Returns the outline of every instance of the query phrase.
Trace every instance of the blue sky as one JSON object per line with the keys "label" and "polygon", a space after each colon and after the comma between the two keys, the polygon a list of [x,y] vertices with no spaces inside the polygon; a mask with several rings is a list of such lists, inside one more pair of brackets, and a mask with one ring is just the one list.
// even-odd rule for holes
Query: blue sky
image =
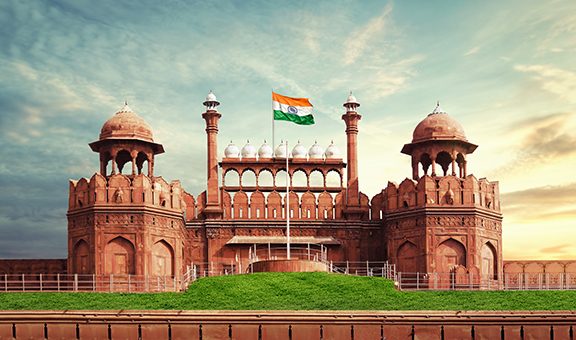
{"label": "blue sky", "polygon": [[0,258],[66,257],[66,219],[68,178],[90,177],[98,168],[98,156],[86,146],[97,138],[101,126],[125,101],[154,128],[155,140],[165,145],[166,153],[157,157],[156,173],[167,179],[180,179],[187,190],[198,195],[205,183],[205,142],[202,101],[211,88],[221,101],[220,152],[231,139],[240,147],[248,139],[257,146],[271,137],[271,89],[286,95],[309,97],[315,106],[316,125],[302,128],[281,122],[276,125],[276,137],[311,145],[317,140],[326,147],[332,139],[344,152],[345,140],[342,103],[351,89],[362,104],[359,143],[360,189],[372,196],[392,181],[399,182],[411,174],[409,157],[399,154],[403,144],[410,141],[413,127],[433,109],[436,101],[464,126],[469,141],[481,145],[469,159],[469,170],[477,176],[500,181],[504,213],[504,250],[505,258],[576,258],[576,247],[568,240],[576,238],[576,131],[576,2],[572,1],[310,1],[132,1],[0,1],[0,231]]}

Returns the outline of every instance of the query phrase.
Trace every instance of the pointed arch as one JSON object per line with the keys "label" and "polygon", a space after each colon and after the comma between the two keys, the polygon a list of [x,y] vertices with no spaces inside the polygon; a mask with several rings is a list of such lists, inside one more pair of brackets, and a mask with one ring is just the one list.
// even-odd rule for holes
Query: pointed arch
{"label": "pointed arch", "polygon": [[73,268],[72,270],[74,274],[86,274],[90,273],[89,254],[89,245],[84,239],[80,239],[73,247]]}
{"label": "pointed arch", "polygon": [[266,218],[265,203],[265,197],[263,193],[259,191],[256,191],[251,194],[250,199],[250,218],[253,219],[264,219]]}
{"label": "pointed arch", "polygon": [[412,242],[407,240],[399,246],[396,253],[397,263],[397,270],[400,272],[411,273],[415,273],[419,271],[417,263],[418,255],[418,247]]}
{"label": "pointed arch", "polygon": [[301,215],[302,219],[313,219],[313,220],[317,218],[316,211],[316,199],[314,195],[314,194],[309,191],[307,191],[302,195],[301,202]]}
{"label": "pointed arch", "polygon": [[466,267],[466,248],[462,243],[458,241],[453,238],[449,238],[441,243],[437,248],[436,253],[436,271],[442,273],[446,273],[450,272],[459,266]]}
{"label": "pointed arch", "polygon": [[320,194],[318,198],[318,218],[321,219],[333,219],[334,217],[334,212],[333,199],[331,194],[325,191],[321,193]]}
{"label": "pointed arch", "polygon": [[233,206],[233,218],[238,219],[248,219],[249,217],[248,204],[248,197],[246,193],[242,191],[238,191],[234,196],[233,201],[234,201]]}
{"label": "pointed arch", "polygon": [[481,271],[482,277],[488,277],[492,279],[498,279],[498,264],[497,253],[496,249],[489,241],[483,244],[481,251]]}
{"label": "pointed arch", "polygon": [[152,246],[152,275],[157,276],[174,276],[174,252],[172,247],[169,243],[164,240],[160,240]]}
{"label": "pointed arch", "polygon": [[279,193],[275,191],[273,191],[268,194],[267,199],[267,218],[270,219],[283,219],[283,210],[282,199]]}
{"label": "pointed arch", "polygon": [[108,274],[121,274],[119,275],[135,274],[135,249],[133,243],[121,236],[118,236],[107,243],[105,247],[105,273]]}

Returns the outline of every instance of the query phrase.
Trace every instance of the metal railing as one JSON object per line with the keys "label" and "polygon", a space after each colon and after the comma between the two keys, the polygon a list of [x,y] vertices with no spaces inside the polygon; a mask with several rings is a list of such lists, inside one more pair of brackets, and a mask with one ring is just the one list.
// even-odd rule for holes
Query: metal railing
{"label": "metal railing", "polygon": [[454,272],[442,273],[414,273],[398,272],[394,280],[398,289],[403,290],[571,290],[576,289],[576,273],[503,273],[501,281],[493,275],[480,275],[472,273],[458,273]]}
{"label": "metal railing", "polygon": [[184,277],[170,276],[153,276],[122,274],[99,275],[91,274],[4,274],[0,276],[0,291],[5,292],[86,292],[90,291],[101,292],[157,292],[180,291],[185,281]]}
{"label": "metal railing", "polygon": [[[287,246],[277,245],[273,246],[269,244],[264,245],[254,245],[249,248],[249,263],[252,263],[265,260],[272,260],[287,259]],[[320,261],[324,262],[327,261],[328,255],[328,248],[322,245],[316,245],[309,244],[305,245],[290,245],[290,258],[294,259],[316,261]]]}

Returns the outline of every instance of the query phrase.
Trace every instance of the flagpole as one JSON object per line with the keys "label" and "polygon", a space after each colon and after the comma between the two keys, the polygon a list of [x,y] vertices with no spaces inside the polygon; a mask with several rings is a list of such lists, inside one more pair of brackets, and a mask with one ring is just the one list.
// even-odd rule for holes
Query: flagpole
{"label": "flagpole", "polygon": [[286,203],[287,207],[286,212],[286,222],[287,244],[287,258],[289,261],[291,257],[290,252],[290,204],[289,187],[290,183],[289,176],[289,162],[288,145],[288,141],[286,141]]}
{"label": "flagpole", "polygon": [[[272,100],[272,136],[272,150],[274,150],[275,146],[275,127],[274,110],[274,101]],[[272,88],[272,93],[274,93],[273,90]]]}

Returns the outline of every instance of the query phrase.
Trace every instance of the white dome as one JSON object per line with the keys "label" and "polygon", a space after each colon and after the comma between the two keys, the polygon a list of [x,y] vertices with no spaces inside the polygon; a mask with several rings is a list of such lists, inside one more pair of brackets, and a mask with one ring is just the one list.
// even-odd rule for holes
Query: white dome
{"label": "white dome", "polygon": [[292,153],[292,157],[295,158],[306,158],[307,153],[305,148],[301,143],[300,145],[300,141],[298,141],[298,144],[293,148]]}
{"label": "white dome", "polygon": [[325,155],[327,159],[337,159],[341,158],[339,149],[334,145],[333,140],[332,142],[328,147],[325,152]]}
{"label": "white dome", "polygon": [[259,148],[258,153],[259,158],[272,158],[273,156],[273,150],[271,146],[266,143],[266,141],[264,141],[264,144]]}
{"label": "white dome", "polygon": [[214,93],[210,90],[206,98],[206,101],[217,101],[217,99]]}
{"label": "white dome", "polygon": [[284,143],[284,141],[281,141],[280,145],[276,148],[275,153],[275,157],[280,158],[285,158],[287,157],[286,150],[286,146]]}
{"label": "white dome", "polygon": [[240,150],[231,140],[230,143],[225,149],[224,152],[226,158],[238,158],[240,155]]}
{"label": "white dome", "polygon": [[324,155],[324,150],[320,145],[319,146],[315,140],[315,144],[311,146],[308,152],[310,159],[322,159]]}
{"label": "white dome", "polygon": [[248,140],[246,146],[245,144],[241,151],[242,158],[255,158],[256,156],[256,149],[253,145],[252,146]]}
{"label": "white dome", "polygon": [[345,107],[353,109],[359,107],[360,105],[356,98],[352,93],[350,90],[350,93],[346,101],[343,105]]}

